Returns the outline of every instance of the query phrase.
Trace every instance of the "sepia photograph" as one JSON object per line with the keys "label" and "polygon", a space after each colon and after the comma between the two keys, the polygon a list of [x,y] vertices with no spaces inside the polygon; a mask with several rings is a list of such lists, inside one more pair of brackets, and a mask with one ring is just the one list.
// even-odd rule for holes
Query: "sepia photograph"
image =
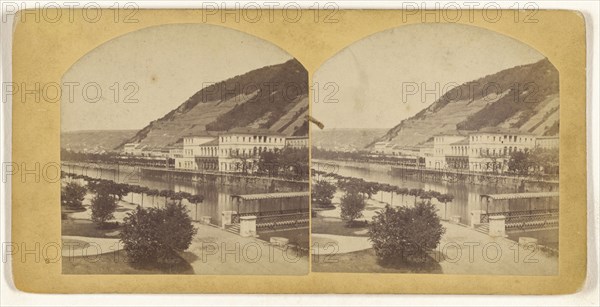
{"label": "sepia photograph", "polygon": [[308,273],[309,221],[308,73],[298,61],[276,46],[254,36],[220,26],[193,24],[179,24],[149,27],[114,38],[96,47],[72,65],[62,78],[63,84],[68,84],[85,95],[63,96],[61,110],[61,201],[63,274],[122,274],[303,275]]}
{"label": "sepia photograph", "polygon": [[314,75],[313,82],[328,91],[311,102],[311,115],[324,124],[324,129],[311,129],[312,270],[316,272],[411,273],[490,275],[558,275],[559,251],[559,72],[547,58],[531,47],[515,39],[490,30],[468,25],[423,23],[398,27],[370,35],[350,45],[326,61]]}
{"label": "sepia photograph", "polygon": [[[543,6],[536,10],[523,3],[477,8],[465,5],[402,3],[383,8],[329,2],[267,7],[256,3],[200,3],[193,6],[123,3],[109,6],[56,8],[53,3],[29,9],[13,6],[7,22],[4,67],[2,128],[3,152],[3,212],[2,251],[7,280],[2,289],[35,296],[44,304],[61,304],[61,296],[94,303],[85,297],[113,297],[121,303],[127,294],[153,304],[173,304],[182,294],[202,304],[269,304],[275,294],[286,304],[339,304],[344,294],[358,305],[402,304],[395,295],[406,295],[417,304],[489,304],[489,294],[498,296],[497,304],[510,305],[508,298],[519,297],[519,304],[548,305],[582,293],[587,303],[593,295],[598,210],[594,202],[593,177],[594,121],[589,115],[596,92],[590,92],[593,63],[589,51],[594,23],[589,11]],[[147,298],[154,293],[165,300]],[[32,302],[27,297],[13,302]]]}

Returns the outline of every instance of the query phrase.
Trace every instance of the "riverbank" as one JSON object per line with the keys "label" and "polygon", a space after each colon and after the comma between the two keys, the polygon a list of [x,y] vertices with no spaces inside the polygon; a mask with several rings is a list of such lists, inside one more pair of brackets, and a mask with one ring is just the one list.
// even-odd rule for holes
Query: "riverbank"
{"label": "riverbank", "polygon": [[215,184],[222,185],[245,184],[252,184],[268,188],[278,188],[286,190],[297,190],[308,189],[309,180],[301,180],[290,178],[273,177],[234,173],[197,170],[189,170],[160,167],[120,165],[66,161],[62,161],[61,166],[65,172],[75,173],[75,168],[89,176],[101,175],[103,170],[110,171],[113,176],[112,180],[132,180],[137,177],[145,175],[166,180],[175,180]]}
{"label": "riverbank", "polygon": [[[84,211],[66,213],[62,223],[62,266],[64,274],[153,274],[252,275],[304,275],[308,273],[308,258],[305,253],[297,249],[272,245],[266,241],[272,236],[282,236],[277,232],[263,235],[259,238],[245,238],[216,227],[194,222],[194,227],[198,230],[187,250],[183,252],[173,254],[169,262],[158,265],[133,265],[128,259],[119,238],[122,220],[135,204],[119,201],[116,217],[111,222],[120,224],[107,229],[98,228],[90,219],[91,213],[89,206],[90,194],[84,201]],[[308,242],[308,230],[304,236],[294,237],[296,244]]]}
{"label": "riverbank", "polygon": [[[95,194],[88,192],[84,197],[81,210],[67,210],[61,206],[63,273],[68,274],[235,274],[247,274],[302,275],[308,273],[308,258],[305,252],[308,248],[309,234],[308,228],[303,229],[260,233],[258,238],[245,238],[215,226],[193,222],[198,231],[187,250],[182,252],[174,252],[165,263],[136,265],[130,263],[120,241],[120,233],[123,227],[124,218],[137,207],[164,207],[168,198],[160,196],[154,197],[134,192],[130,192],[117,202],[114,218],[107,222],[107,227],[98,227],[91,219],[91,201]],[[180,202],[190,208],[190,218],[197,219],[207,213],[205,204],[192,204],[184,199]],[[280,247],[268,243],[272,236],[288,238],[291,245]],[[64,182],[73,182],[84,186],[88,183],[82,178],[67,178]],[[217,204],[230,199],[229,193],[215,198]],[[216,206],[211,211],[219,215],[222,211]]]}
{"label": "riverbank", "polygon": [[552,191],[558,191],[559,184],[559,180],[545,180],[527,177],[523,177],[511,175],[495,174],[460,170],[448,169],[434,169],[386,163],[349,161],[341,160],[332,160],[312,159],[312,167],[317,170],[328,172],[335,172],[340,167],[344,167],[366,169],[386,172],[400,179],[415,180],[423,182],[446,183],[460,183],[510,188],[516,191],[520,190],[533,192]]}
{"label": "riverbank", "polygon": [[558,274],[558,256],[545,252],[533,245],[521,245],[507,238],[494,238],[465,226],[442,221],[442,224],[446,230],[437,248],[418,260],[407,261],[401,255],[396,259],[383,261],[377,257],[364,230],[368,230],[366,226],[360,229],[346,227],[345,223],[340,219],[334,217],[334,210],[318,212],[312,236],[312,270],[316,272],[348,272],[371,273],[425,273],[448,274],[497,275],[523,275],[534,276]]}
{"label": "riverbank", "polygon": [[[130,184],[160,191],[165,190],[189,193],[193,195],[202,195],[205,199],[200,203],[191,203],[184,199],[182,203],[187,206],[193,219],[197,220],[203,217],[210,217],[210,224],[221,225],[222,212],[235,210],[231,195],[257,194],[275,192],[288,192],[305,191],[309,189],[308,183],[289,182],[249,177],[245,179],[237,180],[235,176],[229,177],[234,179],[221,181],[220,177],[210,176],[203,181],[193,181],[191,177],[184,178],[172,173],[160,171],[153,171],[143,172],[139,167],[91,164],[87,164],[64,162],[63,167],[70,173],[109,180],[119,183]],[[154,205],[159,206],[164,205],[165,198],[161,196],[153,196],[143,195],[144,205]],[[140,203],[142,195],[134,193],[132,200],[129,195],[124,198],[134,203]],[[288,200],[291,207],[301,200]],[[184,176],[191,176],[193,172],[186,172]]]}

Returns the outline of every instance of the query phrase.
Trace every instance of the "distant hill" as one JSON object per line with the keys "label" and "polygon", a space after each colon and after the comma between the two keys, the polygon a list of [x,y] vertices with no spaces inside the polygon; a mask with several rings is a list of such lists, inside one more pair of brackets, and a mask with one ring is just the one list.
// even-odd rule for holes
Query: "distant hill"
{"label": "distant hill", "polygon": [[546,58],[536,63],[514,67],[464,84],[449,91],[431,105],[415,115],[403,121],[376,140],[384,141],[403,146],[413,146],[427,142],[433,135],[461,130],[477,130],[487,127],[499,127],[517,129],[523,132],[529,132],[539,135],[549,136],[558,135],[559,129],[559,74],[555,67]]}
{"label": "distant hill", "polygon": [[308,73],[298,61],[294,59],[281,64],[261,68],[249,72],[209,86],[198,91],[178,107],[157,120],[153,121],[130,138],[117,145],[115,149],[121,149],[124,144],[133,142],[148,145],[152,147],[164,147],[180,142],[185,135],[203,134],[207,131],[225,131],[237,127],[249,127],[262,128],[283,133],[287,135],[308,135],[308,123],[306,119],[308,112]]}
{"label": "distant hill", "polygon": [[137,130],[89,130],[85,131],[61,132],[61,148],[77,151],[95,152],[110,151],[126,140],[134,136],[137,132]]}
{"label": "distant hill", "polygon": [[311,138],[312,146],[330,150],[360,150],[384,134],[385,134],[388,129],[361,129],[357,128],[337,129],[328,129],[320,130],[314,127],[311,131]]}

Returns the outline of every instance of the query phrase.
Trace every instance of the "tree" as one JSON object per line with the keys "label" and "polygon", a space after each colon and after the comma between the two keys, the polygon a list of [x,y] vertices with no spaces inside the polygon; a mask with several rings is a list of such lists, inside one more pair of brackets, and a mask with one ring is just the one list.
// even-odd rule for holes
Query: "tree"
{"label": "tree", "polygon": [[81,186],[74,182],[70,182],[65,185],[61,190],[61,204],[72,210],[80,210],[84,208],[82,204],[86,194],[86,188]]}
{"label": "tree", "polygon": [[423,195],[423,190],[421,189],[410,189],[408,192],[408,193],[410,196],[414,196],[414,205],[418,204],[417,203],[418,198],[422,193]]}
{"label": "tree", "polygon": [[117,207],[117,202],[114,197],[106,193],[99,193],[94,196],[91,202],[92,215],[91,217],[93,222],[97,224],[101,227],[106,225],[106,222],[114,218],[113,214]]}
{"label": "tree", "polygon": [[171,196],[175,193],[173,191],[169,190],[162,190],[159,192],[159,196],[163,196],[165,199],[165,205],[167,204],[168,198],[173,197]]}
{"label": "tree", "polygon": [[192,221],[185,206],[179,203],[168,203],[165,208],[144,208],[138,207],[127,215],[124,220],[124,227],[120,235],[124,248],[131,262],[138,265],[163,263],[172,257],[178,252],[182,252],[188,248],[193,238],[197,231],[193,226]]}
{"label": "tree", "polygon": [[279,155],[273,152],[269,151],[264,151],[260,153],[259,158],[257,164],[257,173],[265,175],[270,176],[277,176],[279,172],[279,168],[281,164]]}
{"label": "tree", "polygon": [[187,198],[189,202],[194,204],[195,206],[195,219],[197,222],[198,218],[198,203],[202,203],[204,199],[205,198],[201,195],[191,195],[191,196]]}
{"label": "tree", "polygon": [[402,260],[408,260],[412,256],[423,256],[425,252],[433,249],[438,245],[445,230],[441,224],[435,208],[430,202],[421,201],[411,208],[403,207],[394,208],[388,205],[374,217],[369,229],[369,237],[377,256],[382,259],[392,259],[400,256]]}
{"label": "tree", "polygon": [[318,180],[316,184],[312,186],[311,195],[312,201],[316,206],[321,207],[332,207],[332,200],[337,187],[325,180]]}
{"label": "tree", "polygon": [[444,209],[445,207],[444,214],[444,219],[447,220],[447,204],[448,202],[452,202],[454,197],[450,194],[441,194],[437,196],[438,201],[444,203]]}
{"label": "tree", "polygon": [[160,191],[156,189],[150,189],[147,193],[148,196],[152,196],[152,206],[156,205],[155,204],[155,199],[158,194],[159,196]]}
{"label": "tree", "polygon": [[145,187],[140,187],[138,190],[139,194],[140,192],[141,198],[141,205],[143,208],[144,204],[144,194],[147,194],[150,190],[149,188]]}
{"label": "tree", "polygon": [[116,199],[122,200],[123,196],[127,195],[130,189],[129,185],[125,184],[116,183],[112,181],[103,179],[97,179],[89,182],[88,187],[89,189],[97,194],[107,194],[111,195]]}
{"label": "tree", "polygon": [[351,189],[344,194],[341,199],[341,218],[347,221],[347,225],[350,226],[354,223],[354,220],[363,216],[362,212],[365,207],[365,199],[357,190]]}
{"label": "tree", "polygon": [[542,148],[534,148],[530,153],[530,158],[534,167],[537,172],[541,174],[558,175],[559,171],[559,149],[557,148],[546,149]]}
{"label": "tree", "polygon": [[531,158],[529,153],[522,151],[513,151],[510,155],[508,163],[508,170],[517,174],[522,175],[528,175],[530,167],[532,164]]}

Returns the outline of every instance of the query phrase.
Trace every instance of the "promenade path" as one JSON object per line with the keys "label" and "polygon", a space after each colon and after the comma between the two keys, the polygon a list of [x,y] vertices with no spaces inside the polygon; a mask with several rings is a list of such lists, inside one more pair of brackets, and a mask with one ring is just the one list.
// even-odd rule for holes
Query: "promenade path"
{"label": "promenade path", "polygon": [[466,274],[515,275],[558,275],[558,256],[549,255],[541,251],[535,245],[522,246],[513,241],[506,238],[495,238],[467,227],[446,222],[442,222],[446,230],[434,256],[441,266],[444,274]]}
{"label": "promenade path", "polygon": [[[507,238],[493,237],[465,226],[442,221],[442,225],[447,228],[436,250],[430,252],[430,256],[439,264],[440,271],[445,274],[502,275],[558,275],[558,256],[548,254],[542,251],[536,245],[522,246]],[[334,253],[340,255],[340,259],[352,259],[351,253],[369,250],[372,246],[367,237],[361,236],[347,236],[317,233],[312,233],[312,255],[330,255]],[[335,210],[318,212],[318,214],[334,220]],[[364,261],[375,263],[374,259],[362,259]]]}
{"label": "promenade path", "polygon": [[270,245],[269,243],[256,238],[245,238],[216,227],[195,223],[198,231],[186,253],[185,257],[194,269],[195,274],[207,275],[211,274],[228,275],[303,275],[308,273],[309,265],[307,254],[300,256],[294,249],[284,249]]}
{"label": "promenade path", "polygon": [[107,238],[99,238],[79,236],[62,236],[62,257],[69,257],[90,256],[90,257],[106,253],[114,252],[123,248],[122,244],[120,244],[119,239]]}
{"label": "promenade path", "polygon": [[318,255],[327,255],[333,252],[340,253],[346,253],[368,249],[373,246],[367,237],[350,236],[346,236],[327,234],[312,233],[312,238],[311,253]]}

